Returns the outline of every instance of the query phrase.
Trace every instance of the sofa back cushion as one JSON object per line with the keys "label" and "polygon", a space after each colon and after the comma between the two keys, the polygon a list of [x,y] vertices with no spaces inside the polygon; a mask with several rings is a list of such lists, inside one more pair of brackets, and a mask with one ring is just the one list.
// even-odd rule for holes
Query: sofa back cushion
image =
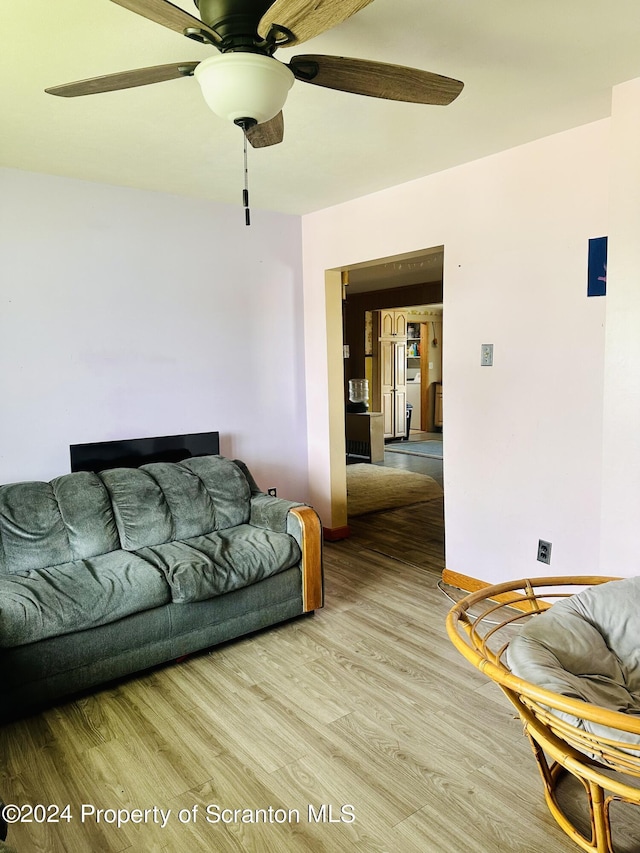
{"label": "sofa back cushion", "polygon": [[219,456],[194,457],[181,463],[152,463],[136,468],[118,468],[101,472],[100,476],[110,496],[122,548],[131,551],[180,539],[190,538],[245,523],[249,520],[251,494],[249,485],[241,469],[229,460]]}
{"label": "sofa back cushion", "polygon": [[[248,523],[251,509],[251,488],[241,468],[232,461],[220,456],[204,456],[190,458],[180,464],[199,478],[209,497],[214,508],[216,523],[215,529],[224,529],[242,524]],[[202,529],[201,534],[211,531]]]}
{"label": "sofa back cushion", "polygon": [[194,457],[181,463],[153,463],[137,468],[117,468],[98,473],[80,472],[65,475],[49,482],[27,482],[0,486],[0,572],[18,573],[45,568],[97,556],[121,548],[130,551],[179,539],[188,539],[249,522],[251,487],[241,468],[230,460],[219,456]]}
{"label": "sofa back cushion", "polygon": [[100,476],[110,496],[122,548],[126,550],[134,550],[147,545],[167,542],[174,538],[174,528],[171,514],[162,490],[154,478],[146,471],[141,468],[116,468],[101,472]]}
{"label": "sofa back cushion", "polygon": [[58,477],[49,483],[33,481],[0,486],[0,571],[12,574],[38,569],[96,556],[119,548],[119,538],[108,494],[98,475],[86,471]]}
{"label": "sofa back cushion", "polygon": [[173,531],[172,539],[182,540],[207,533],[216,528],[216,515],[213,502],[199,477],[183,465],[158,462],[141,467],[160,487],[172,519]]}

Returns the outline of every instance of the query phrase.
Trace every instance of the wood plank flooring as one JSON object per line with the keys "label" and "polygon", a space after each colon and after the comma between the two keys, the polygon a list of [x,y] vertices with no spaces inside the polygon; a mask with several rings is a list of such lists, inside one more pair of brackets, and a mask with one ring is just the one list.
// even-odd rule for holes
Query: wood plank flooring
{"label": "wood plank flooring", "polygon": [[[0,791],[6,802],[69,806],[71,819],[57,823],[23,823],[11,826],[9,839],[20,853],[120,853],[198,853],[202,851],[418,853],[529,853],[577,851],[546,811],[533,757],[507,700],[457,653],[446,637],[443,623],[449,604],[437,585],[443,565],[442,504],[438,501],[355,519],[350,540],[325,545],[326,605],[320,612],[135,678],[3,728],[0,734]],[[118,808],[131,818],[128,823],[114,824]]]}

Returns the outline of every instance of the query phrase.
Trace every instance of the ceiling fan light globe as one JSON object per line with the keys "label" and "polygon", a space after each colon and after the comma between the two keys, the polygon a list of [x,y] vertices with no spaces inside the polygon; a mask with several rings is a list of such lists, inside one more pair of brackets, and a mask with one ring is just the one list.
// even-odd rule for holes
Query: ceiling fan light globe
{"label": "ceiling fan light globe", "polygon": [[203,61],[196,67],[194,74],[202,90],[206,103],[215,114],[232,122],[242,119],[253,119],[259,124],[270,120],[280,112],[286,100],[288,92],[296,78],[286,65],[268,56],[246,52],[237,52],[215,55]]}

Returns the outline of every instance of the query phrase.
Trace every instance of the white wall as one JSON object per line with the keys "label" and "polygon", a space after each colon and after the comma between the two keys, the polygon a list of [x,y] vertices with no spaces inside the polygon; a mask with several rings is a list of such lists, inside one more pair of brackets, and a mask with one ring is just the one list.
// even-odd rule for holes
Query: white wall
{"label": "white wall", "polygon": [[300,218],[253,211],[253,225],[247,229],[241,209],[198,200],[0,169],[0,482],[51,478],[69,470],[68,444],[116,438],[220,430],[223,454],[245,459],[264,488],[276,486],[281,495],[304,500],[307,495],[307,467],[300,234]]}
{"label": "white wall", "polygon": [[611,187],[610,198],[611,221],[609,230],[605,394],[603,496],[601,563],[603,573],[615,575],[640,574],[638,567],[640,551],[640,215],[640,80],[632,80],[615,88],[612,105]]}
{"label": "white wall", "polygon": [[[332,474],[339,483],[341,475],[329,458],[330,424],[327,402],[330,391],[327,367],[341,343],[333,335],[327,348],[324,270],[444,244],[444,457],[447,569],[490,582],[528,575],[595,573],[599,558],[605,298],[586,298],[588,239],[608,233],[608,119],[342,205],[303,217],[303,237],[311,497],[329,526],[340,526],[345,520],[331,511]],[[553,543],[551,570],[535,560],[539,537]],[[480,344],[494,343],[494,368],[480,368]]]}
{"label": "white wall", "polygon": [[[534,556],[538,537],[553,541],[552,573],[635,572],[640,461],[637,326],[640,298],[637,285],[640,83],[634,81],[617,89],[612,118],[302,218],[302,234],[298,218],[254,211],[254,225],[246,230],[240,210],[203,201],[0,169],[0,482],[55,476],[68,470],[68,443],[143,435],[220,429],[224,454],[247,459],[263,487],[275,485],[284,496],[312,500],[329,527],[343,524],[344,500],[344,471],[340,449],[341,363],[339,273],[325,278],[325,270],[445,244],[445,311],[444,348],[447,569],[489,581],[547,572]],[[609,233],[609,297],[586,299],[587,239]],[[480,343],[495,344],[495,367],[479,367]],[[604,384],[605,450],[602,468]],[[329,406],[330,385],[338,386]]]}

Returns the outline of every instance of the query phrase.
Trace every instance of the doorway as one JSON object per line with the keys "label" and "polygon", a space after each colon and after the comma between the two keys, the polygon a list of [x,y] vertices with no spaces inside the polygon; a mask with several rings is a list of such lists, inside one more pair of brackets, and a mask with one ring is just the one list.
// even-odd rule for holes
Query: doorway
{"label": "doorway", "polygon": [[[344,368],[343,394],[346,411],[349,403],[349,380],[368,379],[370,392],[369,407],[373,417],[382,408],[376,359],[380,352],[376,345],[381,336],[381,328],[387,329],[389,317],[399,316],[402,345],[396,348],[403,353],[403,367],[407,383],[399,403],[394,403],[398,423],[386,437],[383,458],[375,460],[373,464],[406,472],[425,474],[435,480],[442,488],[442,421],[436,413],[436,385],[442,389],[443,246],[439,246],[419,252],[351,266],[341,270]],[[431,441],[440,443],[439,458],[425,447]],[[411,423],[407,417],[405,434],[405,401],[409,402],[406,412],[411,414]],[[358,461],[347,454],[348,462]],[[379,325],[384,314],[386,325]]]}

